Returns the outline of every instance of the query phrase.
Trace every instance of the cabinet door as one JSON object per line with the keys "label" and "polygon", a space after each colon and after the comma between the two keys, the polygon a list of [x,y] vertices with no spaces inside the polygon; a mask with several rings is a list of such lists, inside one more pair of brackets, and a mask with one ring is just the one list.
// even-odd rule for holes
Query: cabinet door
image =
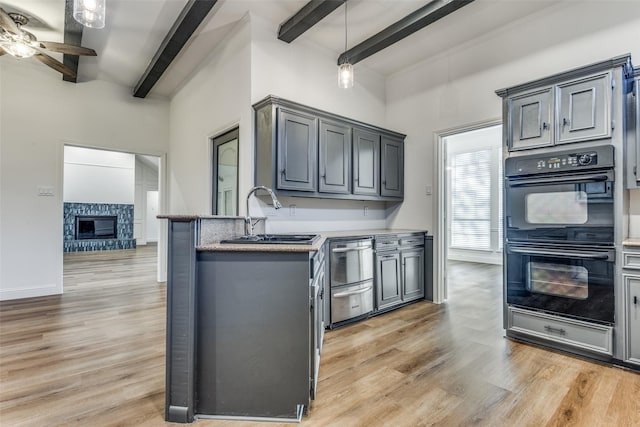
{"label": "cabinet door", "polygon": [[404,143],[402,140],[394,139],[387,137],[381,137],[381,175],[382,179],[381,186],[381,196],[403,197],[404,160],[404,152],[403,154]]}
{"label": "cabinet door", "polygon": [[509,146],[509,151],[520,150],[544,146],[548,146],[553,144],[553,136],[552,131],[553,127],[551,122],[552,116],[553,94],[552,88],[550,87],[541,90],[513,97],[509,99],[509,113],[511,118],[511,122]]}
{"label": "cabinet door", "polygon": [[351,127],[320,120],[319,155],[319,192],[349,194],[350,190],[351,142]]}
{"label": "cabinet door", "polygon": [[305,191],[315,191],[316,185],[316,173],[317,123],[315,117],[296,112],[290,110],[280,109],[278,116],[278,138],[277,142],[278,158],[277,183],[279,189]]}
{"label": "cabinet door", "polygon": [[559,85],[557,89],[558,102],[557,131],[557,138],[556,143],[566,143],[607,137],[611,136],[610,104],[612,88],[610,74],[607,73]]}
{"label": "cabinet door", "polygon": [[363,129],[354,128],[353,133],[354,140],[353,155],[353,194],[366,195],[379,195],[379,165],[380,135]]}
{"label": "cabinet door", "polygon": [[408,301],[425,297],[424,296],[424,248],[419,248],[401,252],[402,278],[402,297],[403,301]]}
{"label": "cabinet door", "polygon": [[393,305],[397,303],[401,302],[401,284],[400,257],[397,252],[388,254],[376,255],[377,263],[377,277],[376,284],[377,304],[379,310]]}
{"label": "cabinet door", "polygon": [[625,276],[625,296],[627,307],[626,325],[627,329],[625,339],[627,343],[627,352],[626,359],[630,362],[640,364],[640,276]]}

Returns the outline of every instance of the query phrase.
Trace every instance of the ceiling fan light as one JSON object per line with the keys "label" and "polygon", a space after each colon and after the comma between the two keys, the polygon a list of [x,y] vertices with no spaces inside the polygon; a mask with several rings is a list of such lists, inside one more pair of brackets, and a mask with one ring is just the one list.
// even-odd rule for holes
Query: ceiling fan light
{"label": "ceiling fan light", "polygon": [[15,57],[20,59],[24,58],[28,58],[36,54],[36,50],[29,46],[23,43],[17,42],[7,41],[9,42],[0,42],[0,47],[5,51]]}
{"label": "ceiling fan light", "polygon": [[73,9],[73,16],[75,20],[86,27],[99,29],[104,28],[105,24],[106,0],[74,0]]}
{"label": "ceiling fan light", "polygon": [[348,62],[345,62],[339,66],[338,79],[338,84],[340,88],[348,89],[354,87],[354,72],[353,65]]}

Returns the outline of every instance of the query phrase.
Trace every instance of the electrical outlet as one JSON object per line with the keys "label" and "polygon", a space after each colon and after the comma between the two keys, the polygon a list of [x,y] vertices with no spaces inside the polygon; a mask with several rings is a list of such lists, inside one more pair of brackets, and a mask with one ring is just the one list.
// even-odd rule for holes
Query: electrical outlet
{"label": "electrical outlet", "polygon": [[296,206],[295,204],[291,204],[290,206],[289,204],[289,215],[291,216],[295,216],[296,214]]}

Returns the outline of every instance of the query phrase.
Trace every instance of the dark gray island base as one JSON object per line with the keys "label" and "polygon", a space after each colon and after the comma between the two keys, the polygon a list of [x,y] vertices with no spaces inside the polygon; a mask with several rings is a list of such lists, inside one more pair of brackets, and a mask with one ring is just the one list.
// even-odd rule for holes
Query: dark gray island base
{"label": "dark gray island base", "polygon": [[[376,230],[323,233],[318,238],[303,244],[257,244],[219,243],[223,240],[238,238],[242,233],[245,218],[237,217],[216,218],[183,215],[160,217],[168,220],[167,330],[165,420],[172,422],[189,423],[199,419],[229,419],[288,422],[299,422],[315,396],[325,327],[330,325],[330,314],[328,276],[328,242],[365,234],[369,236],[406,233],[430,243],[427,253],[431,254],[431,239],[424,239],[424,231],[396,230]],[[418,299],[402,297],[403,283],[415,283],[408,278],[417,277],[431,277],[431,255],[415,258],[425,261],[425,271],[408,269],[402,275],[396,268],[393,278],[394,289],[399,293],[396,308]],[[401,257],[409,258],[409,253],[400,252],[394,256],[399,266]],[[386,306],[369,314],[376,315],[392,309]],[[419,295],[424,300],[425,291]],[[431,288],[426,293],[428,300]]]}
{"label": "dark gray island base", "polygon": [[267,251],[197,250],[201,245],[202,227],[206,227],[204,220],[193,218],[169,218],[169,264],[167,298],[167,364],[166,421],[187,423],[199,418],[233,418],[298,422],[309,404],[314,385],[315,319],[313,300],[318,294],[313,268],[318,246],[305,245],[292,249],[287,246]]}

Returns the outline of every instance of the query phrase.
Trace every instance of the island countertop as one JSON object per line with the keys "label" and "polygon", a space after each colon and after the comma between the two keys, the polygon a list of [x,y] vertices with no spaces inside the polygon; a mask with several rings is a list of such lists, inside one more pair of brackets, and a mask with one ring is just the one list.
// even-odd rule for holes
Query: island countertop
{"label": "island countertop", "polygon": [[[342,238],[356,238],[369,236],[417,233],[425,233],[425,230],[395,229],[367,229],[365,230],[353,230],[331,231],[316,232],[320,237],[317,241],[310,245],[300,244],[270,244],[260,243],[258,244],[244,243],[239,244],[214,242],[198,246],[196,249],[201,252],[309,252],[318,251],[327,239]],[[295,232],[287,232],[286,234],[298,234]],[[307,230],[304,234],[310,234]]]}

